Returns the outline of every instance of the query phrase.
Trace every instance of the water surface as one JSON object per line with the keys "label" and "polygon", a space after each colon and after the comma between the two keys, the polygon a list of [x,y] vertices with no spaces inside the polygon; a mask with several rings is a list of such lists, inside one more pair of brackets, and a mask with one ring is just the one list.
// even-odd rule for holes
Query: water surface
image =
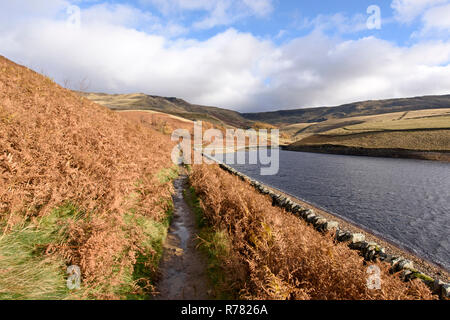
{"label": "water surface", "polygon": [[[260,176],[260,165],[238,165],[229,163],[232,167],[253,178],[306,201],[327,211],[333,213],[425,258],[450,270],[450,163],[416,160],[321,154],[285,151],[280,151],[280,170],[276,176]],[[248,156],[250,151],[242,151]]]}

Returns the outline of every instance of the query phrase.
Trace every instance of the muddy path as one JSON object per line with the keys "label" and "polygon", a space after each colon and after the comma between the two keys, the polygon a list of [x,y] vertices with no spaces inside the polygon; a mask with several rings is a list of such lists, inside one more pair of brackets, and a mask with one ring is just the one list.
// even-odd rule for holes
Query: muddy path
{"label": "muddy path", "polygon": [[174,207],[174,215],[167,239],[164,245],[164,251],[160,266],[161,276],[157,286],[159,294],[154,298],[157,300],[206,300],[214,298],[206,271],[207,262],[205,257],[196,248],[195,237],[197,232],[194,214],[184,199],[183,192],[188,186],[187,177],[183,172],[178,179],[174,181],[175,193],[173,197]]}

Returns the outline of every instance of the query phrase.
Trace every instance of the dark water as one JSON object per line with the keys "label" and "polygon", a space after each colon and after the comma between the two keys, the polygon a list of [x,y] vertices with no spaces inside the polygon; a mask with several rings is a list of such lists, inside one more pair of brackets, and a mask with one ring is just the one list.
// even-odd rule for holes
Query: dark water
{"label": "dark water", "polygon": [[[280,151],[280,170],[276,176],[261,176],[259,165],[237,165],[229,163],[234,168],[251,177],[340,216],[390,241],[450,270],[450,163],[416,160],[364,157]],[[245,151],[247,158],[249,152]]]}

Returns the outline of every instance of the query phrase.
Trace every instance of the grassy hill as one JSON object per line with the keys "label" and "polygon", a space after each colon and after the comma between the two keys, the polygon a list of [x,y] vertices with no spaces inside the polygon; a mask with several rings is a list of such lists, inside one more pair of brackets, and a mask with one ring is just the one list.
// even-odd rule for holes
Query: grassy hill
{"label": "grassy hill", "polygon": [[163,97],[141,94],[119,94],[113,95],[101,93],[85,93],[79,92],[77,93],[97,103],[108,107],[113,110],[151,110],[166,113],[185,118],[185,119],[206,121],[216,125],[227,127],[232,127],[247,128],[251,127],[253,122],[246,119],[237,112],[225,109],[214,107],[203,106],[191,104],[181,99],[175,98]]}
{"label": "grassy hill", "polygon": [[366,116],[329,120],[318,123],[289,125],[282,130],[292,139],[288,149],[292,150],[371,155],[409,157],[450,161],[450,109],[443,108],[405,112],[390,113],[372,116]]}
{"label": "grassy hill", "polygon": [[[181,99],[137,94],[114,95],[90,93],[78,93],[91,100],[115,110],[144,110],[164,113],[190,120],[200,120],[211,123],[217,127],[228,127],[265,129],[279,128],[281,133],[281,145],[288,145],[290,150],[312,151],[387,156],[408,156],[431,159],[445,160],[449,157],[446,153],[450,150],[449,132],[450,128],[450,95],[358,102],[335,107],[326,107],[258,113],[240,113],[220,108],[193,105]],[[421,152],[421,154],[405,154],[404,150]]]}
{"label": "grassy hill", "polygon": [[250,120],[264,122],[279,126],[282,126],[299,123],[311,123],[322,122],[335,119],[341,119],[350,118],[358,116],[367,116],[387,113],[404,112],[418,110],[444,108],[450,108],[450,95],[444,95],[442,96],[428,96],[411,98],[371,101],[357,102],[334,107],[309,108],[292,110],[286,110],[270,112],[254,113],[243,113],[242,116]]}

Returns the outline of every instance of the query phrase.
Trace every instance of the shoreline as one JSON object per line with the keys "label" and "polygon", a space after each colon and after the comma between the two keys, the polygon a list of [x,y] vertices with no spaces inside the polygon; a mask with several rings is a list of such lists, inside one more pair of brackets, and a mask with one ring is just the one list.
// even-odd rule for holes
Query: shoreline
{"label": "shoreline", "polygon": [[263,183],[260,183],[268,189],[274,192],[282,195],[293,200],[306,208],[314,210],[317,213],[327,219],[333,220],[338,222],[340,228],[355,233],[360,233],[365,235],[367,241],[376,242],[386,249],[386,253],[401,256],[414,262],[414,267],[419,271],[435,279],[443,281],[447,283],[450,282],[450,272],[445,269],[445,268],[417,255],[409,250],[389,241],[367,229],[357,225],[336,214],[331,213],[322,209],[299,198],[283,191]]}
{"label": "shoreline", "polygon": [[[426,275],[431,277],[436,280],[440,280],[446,283],[450,283],[450,271],[439,265],[422,257],[406,248],[405,248],[386,239],[381,235],[374,234],[373,231],[367,229],[354,223],[335,213],[329,212],[321,208],[295,196],[264,183],[257,181],[271,191],[286,197],[303,206],[308,209],[312,209],[318,214],[329,220],[333,220],[339,223],[339,228],[354,233],[360,233],[365,235],[367,241],[373,242],[377,243],[386,249],[386,253],[406,258],[414,263],[414,268]],[[216,159],[213,160],[217,163],[220,164]]]}
{"label": "shoreline", "polygon": [[355,147],[339,145],[324,144],[322,145],[305,145],[301,146],[287,145],[281,145],[280,148],[287,151],[304,152],[328,154],[345,155],[362,156],[377,157],[396,158],[411,159],[424,160],[446,162],[450,162],[450,151],[441,151],[433,150],[435,151],[417,150],[385,148],[373,148]]}

